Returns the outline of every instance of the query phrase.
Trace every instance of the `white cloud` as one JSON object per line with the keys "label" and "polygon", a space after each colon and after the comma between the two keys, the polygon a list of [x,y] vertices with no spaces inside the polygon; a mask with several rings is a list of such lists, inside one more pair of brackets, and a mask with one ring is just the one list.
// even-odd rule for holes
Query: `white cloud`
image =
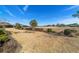
{"label": "white cloud", "polygon": [[25,6],[24,6],[23,10],[26,11],[27,11],[27,10],[29,6],[27,5]]}
{"label": "white cloud", "polygon": [[24,15],[24,12],[18,7],[17,7],[20,12],[20,13]]}
{"label": "white cloud", "polygon": [[26,7],[25,5],[23,9],[20,9],[17,5],[17,7],[19,11],[23,16],[26,20],[26,16],[24,12],[25,10],[26,12],[28,8],[28,4]]}
{"label": "white cloud", "polygon": [[5,10],[10,16],[15,17],[13,14],[13,12],[12,14],[9,10]]}
{"label": "white cloud", "polygon": [[64,19],[62,20],[57,22],[57,23],[64,24],[68,24],[75,23],[79,23],[79,18],[66,18],[68,19]]}
{"label": "white cloud", "polygon": [[7,6],[3,6],[3,8],[6,10],[4,11],[10,15],[10,16],[14,17],[16,16],[5,7]]}
{"label": "white cloud", "polygon": [[75,5],[70,7],[66,9],[63,10],[66,11],[71,10],[76,8],[79,7],[79,5]]}

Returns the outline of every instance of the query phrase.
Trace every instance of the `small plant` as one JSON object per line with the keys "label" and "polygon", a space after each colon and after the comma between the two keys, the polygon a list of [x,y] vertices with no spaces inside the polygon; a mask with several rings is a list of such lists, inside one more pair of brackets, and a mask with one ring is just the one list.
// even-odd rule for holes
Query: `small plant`
{"label": "small plant", "polygon": [[52,33],[56,33],[56,31],[52,31]]}
{"label": "small plant", "polygon": [[78,31],[76,30],[71,30],[71,32],[76,33]]}
{"label": "small plant", "polygon": [[64,35],[69,36],[71,34],[71,30],[69,29],[65,29],[64,31]]}
{"label": "small plant", "polygon": [[47,32],[52,32],[52,29],[47,29]]}
{"label": "small plant", "polygon": [[72,30],[68,29],[65,29],[64,31],[64,35],[71,37],[75,36],[75,35]]}

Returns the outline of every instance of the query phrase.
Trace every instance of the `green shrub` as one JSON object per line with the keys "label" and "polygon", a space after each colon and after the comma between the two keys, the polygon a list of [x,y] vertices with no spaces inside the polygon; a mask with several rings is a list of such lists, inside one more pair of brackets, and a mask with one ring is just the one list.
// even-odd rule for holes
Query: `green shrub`
{"label": "green shrub", "polygon": [[52,33],[56,33],[56,31],[52,31]]}
{"label": "green shrub", "polygon": [[69,29],[65,29],[64,31],[64,35],[69,36],[71,34],[71,30]]}
{"label": "green shrub", "polygon": [[0,41],[2,42],[6,42],[8,40],[8,36],[5,34],[1,35],[0,36]]}
{"label": "green shrub", "polygon": [[22,29],[22,28],[21,24],[17,23],[16,22],[15,28],[18,29]]}
{"label": "green shrub", "polygon": [[52,29],[47,29],[47,32],[52,32]]}
{"label": "green shrub", "polygon": [[8,36],[6,31],[4,30],[6,29],[0,28],[0,42],[4,42],[8,40]]}
{"label": "green shrub", "polygon": [[76,30],[71,30],[71,32],[76,33],[78,31]]}
{"label": "green shrub", "polygon": [[4,29],[0,29],[0,35],[3,34],[5,34],[5,30]]}

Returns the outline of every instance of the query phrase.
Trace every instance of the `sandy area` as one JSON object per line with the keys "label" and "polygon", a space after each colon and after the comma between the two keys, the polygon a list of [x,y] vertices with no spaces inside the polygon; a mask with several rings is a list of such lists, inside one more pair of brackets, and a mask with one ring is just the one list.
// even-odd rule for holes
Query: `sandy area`
{"label": "sandy area", "polygon": [[25,30],[19,30],[11,28],[7,28],[5,29],[9,31],[13,34],[11,35],[20,45],[21,43],[22,48],[20,52],[25,52],[23,53],[28,52],[79,52],[79,38],[78,40],[79,36],[78,38],[72,38],[74,37],[71,38],[60,36],[51,35],[43,32],[34,31],[36,32]]}

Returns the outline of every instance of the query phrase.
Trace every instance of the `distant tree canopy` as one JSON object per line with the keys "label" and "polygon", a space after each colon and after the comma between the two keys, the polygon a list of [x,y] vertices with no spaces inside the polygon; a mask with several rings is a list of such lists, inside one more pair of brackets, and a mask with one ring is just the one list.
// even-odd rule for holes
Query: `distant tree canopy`
{"label": "distant tree canopy", "polygon": [[37,25],[37,21],[35,19],[30,21],[30,25],[32,28],[33,31]]}
{"label": "distant tree canopy", "polygon": [[79,27],[79,24],[77,23],[72,23],[74,24],[69,24],[66,26],[75,27]]}
{"label": "distant tree canopy", "polygon": [[79,27],[79,24],[77,23],[74,23],[70,24],[57,24],[54,26],[61,27],[67,27],[65,26],[74,27]]}
{"label": "distant tree canopy", "polygon": [[[76,12],[76,13],[71,16],[75,17],[79,18],[79,11]],[[79,26],[79,24],[75,23],[69,25],[73,26]]]}
{"label": "distant tree canopy", "polygon": [[74,17],[78,17],[79,19],[79,11],[77,11],[76,14],[71,15]]}
{"label": "distant tree canopy", "polygon": [[61,27],[67,26],[64,24],[56,24],[56,26]]}
{"label": "distant tree canopy", "polygon": [[22,28],[21,24],[17,23],[16,22],[15,28],[18,29],[22,29]]}

